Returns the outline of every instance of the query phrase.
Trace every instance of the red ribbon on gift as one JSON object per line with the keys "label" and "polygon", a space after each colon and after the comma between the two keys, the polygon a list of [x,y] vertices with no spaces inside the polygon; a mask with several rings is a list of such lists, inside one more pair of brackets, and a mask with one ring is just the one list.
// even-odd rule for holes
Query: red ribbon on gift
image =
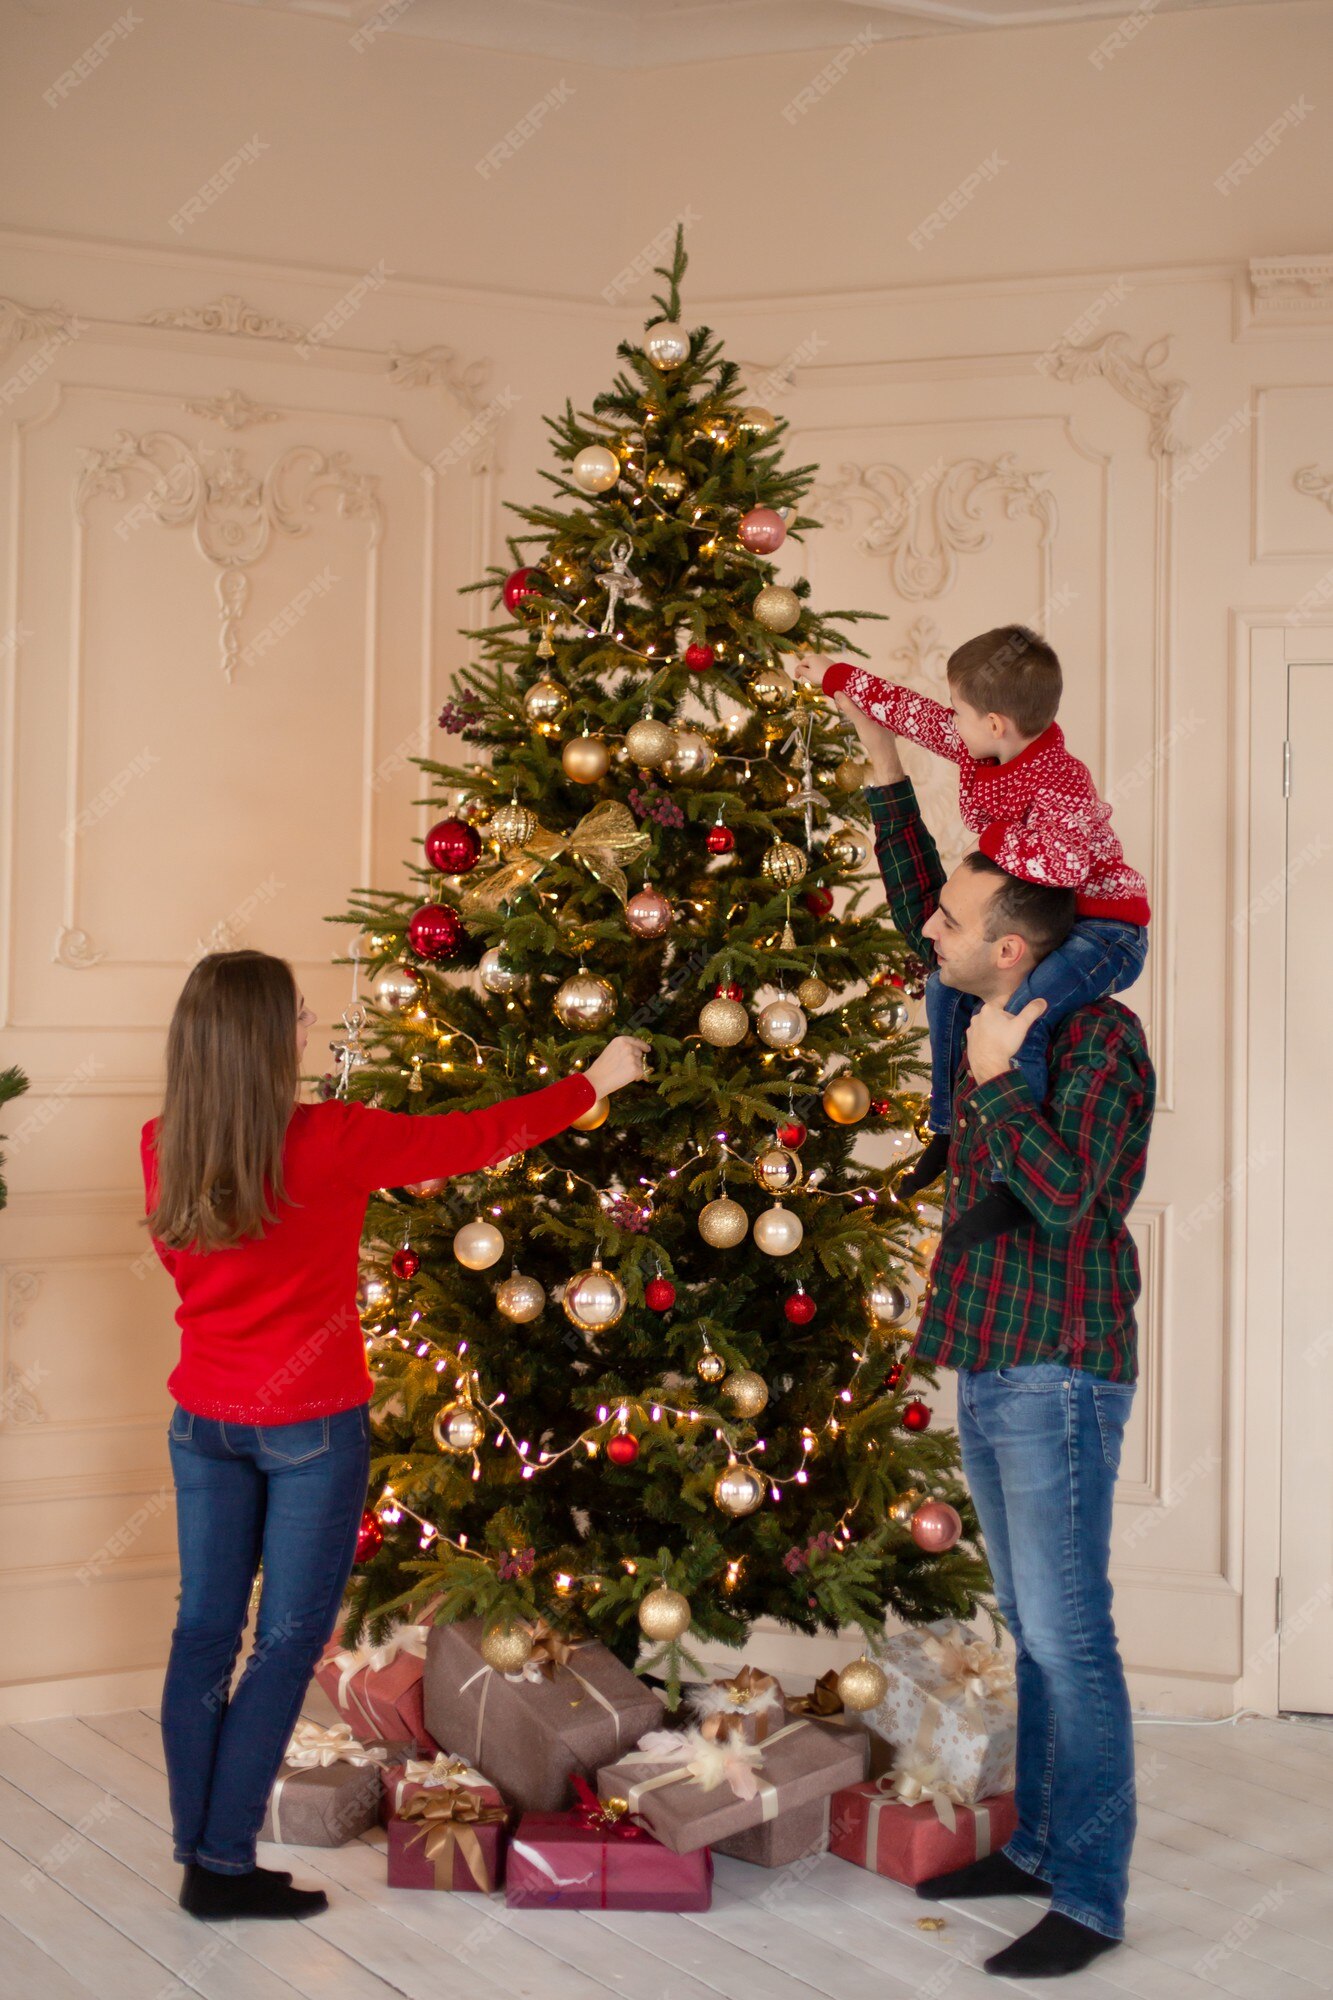
{"label": "red ribbon on gift", "polygon": [[[644,1836],[648,1829],[637,1819],[629,1813],[627,1801],[618,1799],[602,1800],[594,1793],[581,1775],[574,1772],[572,1779],[576,1800],[573,1811],[581,1826],[590,1831],[598,1832],[604,1839],[636,1839]],[[606,1872],[603,1864],[602,1879],[603,1899],[606,1891]]]}

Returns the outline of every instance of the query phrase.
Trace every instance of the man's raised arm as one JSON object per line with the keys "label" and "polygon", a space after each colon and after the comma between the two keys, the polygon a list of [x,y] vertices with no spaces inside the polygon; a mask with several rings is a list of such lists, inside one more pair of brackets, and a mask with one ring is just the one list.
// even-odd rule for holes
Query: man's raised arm
{"label": "man's raised arm", "polygon": [[872,776],[866,791],[874,828],[875,852],[895,926],[920,958],[933,964],[933,948],[923,936],[921,926],[935,908],[945,876],[934,841],[923,823],[913,786],[902,765],[896,737],[866,717],[841,695],[834,695],[836,706],[854,726]]}

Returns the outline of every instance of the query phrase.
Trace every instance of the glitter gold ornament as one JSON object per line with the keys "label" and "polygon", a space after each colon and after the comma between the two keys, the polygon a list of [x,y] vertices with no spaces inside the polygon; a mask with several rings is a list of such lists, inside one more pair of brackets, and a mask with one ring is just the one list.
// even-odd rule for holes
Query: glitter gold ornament
{"label": "glitter gold ornament", "polygon": [[535,814],[517,801],[509,801],[499,807],[493,814],[489,823],[489,832],[503,849],[522,847],[530,841],[537,828],[538,822]]}
{"label": "glitter gold ornament", "polygon": [[783,633],[791,629],[797,622],[801,614],[801,603],[795,592],[785,586],[769,584],[762,587],[754,599],[752,609],[756,620],[768,630]]}
{"label": "glitter gold ornament", "polygon": [[473,1270],[486,1269],[496,1263],[504,1251],[504,1239],[500,1231],[490,1223],[479,1218],[462,1226],[453,1237],[453,1254],[464,1267]]}
{"label": "glitter gold ornament", "polygon": [[581,970],[563,981],[555,993],[552,1004],[557,1018],[563,1027],[590,1032],[600,1028],[610,1021],[615,1011],[615,993],[609,982],[597,975]]}
{"label": "glitter gold ornament", "polygon": [[620,476],[620,464],[616,454],[604,446],[592,445],[583,447],[573,460],[572,469],[573,480],[585,492],[602,493],[614,486]]}
{"label": "glitter gold ornament", "polygon": [[777,1143],[766,1146],[759,1154],[753,1165],[754,1178],[767,1193],[778,1195],[788,1192],[799,1185],[803,1177],[803,1166],[796,1153]]}
{"label": "glitter gold ornament", "polygon": [[765,852],[761,863],[763,876],[780,888],[791,889],[803,879],[807,870],[807,860],[803,850],[789,842],[775,840]]}
{"label": "glitter gold ornament", "polygon": [[609,1099],[600,1096],[589,1109],[571,1121],[573,1128],[582,1131],[596,1130],[605,1123],[609,1112]]}
{"label": "glitter gold ornament", "polygon": [[827,863],[843,873],[853,873],[860,869],[866,860],[869,849],[865,840],[858,832],[848,828],[840,828],[829,836],[824,849],[824,857]]}
{"label": "glitter gold ornament", "polygon": [[839,790],[849,793],[856,791],[866,783],[869,775],[868,765],[862,760],[850,756],[842,759],[834,769],[834,783]]}
{"label": "glitter gold ornament", "polygon": [[877,996],[869,1012],[870,1025],[880,1034],[887,1035],[901,1032],[908,1024],[910,1013],[907,1001],[900,993],[887,992]]}
{"label": "glitter gold ornament", "polygon": [[674,731],[674,747],[664,766],[665,775],[674,779],[679,779],[704,775],[716,764],[716,753],[713,746],[701,732],[687,728]]}
{"label": "glitter gold ornament", "polygon": [[610,757],[607,745],[601,738],[586,734],[568,740],[562,748],[562,767],[566,775],[574,782],[585,784],[595,783],[605,776],[609,767]]}
{"label": "glitter gold ornament", "polygon": [[655,1643],[667,1643],[677,1640],[688,1630],[692,1620],[692,1609],[688,1598],[678,1591],[659,1585],[641,1599],[637,1609],[637,1620],[646,1638]]}
{"label": "glitter gold ornament", "polygon": [[862,1081],[844,1069],[838,1072],[825,1086],[822,1099],[824,1110],[833,1122],[844,1125],[854,1124],[864,1118],[870,1107],[870,1092]]}
{"label": "glitter gold ornament", "polygon": [[625,916],[628,927],[634,935],[646,939],[656,939],[665,935],[671,928],[673,921],[673,908],[669,900],[653,887],[646,885],[626,901]]}
{"label": "glitter gold ornament", "polygon": [[882,1669],[873,1661],[863,1656],[844,1668],[837,1678],[837,1692],[845,1708],[852,1711],[865,1711],[878,1707],[886,1698],[888,1691],[888,1680]]}
{"label": "glitter gold ornament", "polygon": [[767,1003],[756,1016],[755,1025],[757,1033],[767,1046],[776,1049],[798,1048],[806,1033],[808,1024],[801,1006],[785,994],[776,999]]}
{"label": "glitter gold ornament", "polygon": [[696,1371],[701,1379],[710,1384],[715,1384],[721,1381],[726,1373],[726,1364],[722,1356],[707,1348],[698,1358],[695,1365]]}
{"label": "glitter gold ornament", "polygon": [[797,989],[796,998],[807,1014],[818,1011],[830,998],[830,989],[824,981],[815,975],[810,975],[801,981]]}
{"label": "glitter gold ornament", "polygon": [[675,747],[675,733],[665,724],[652,718],[644,717],[632,724],[625,734],[625,746],[632,760],[642,768],[651,769],[664,767]]}
{"label": "glitter gold ornament", "polygon": [[699,1031],[705,1041],[716,1047],[731,1047],[744,1040],[750,1025],[748,1013],[740,1002],[722,998],[715,998],[705,1003],[699,1014]]}
{"label": "glitter gold ornament", "polygon": [[526,1324],[536,1319],[542,1312],[545,1302],[544,1288],[535,1279],[520,1273],[514,1273],[497,1288],[495,1301],[498,1311],[509,1320],[517,1324]]}
{"label": "glitter gold ornament", "polygon": [[759,1415],[768,1403],[769,1397],[768,1386],[760,1375],[752,1370],[740,1370],[728,1376],[722,1386],[722,1393],[735,1410],[738,1416],[747,1421]]}
{"label": "glitter gold ornament", "polygon": [[798,1216],[778,1203],[755,1219],[753,1234],[756,1246],[766,1254],[777,1257],[790,1254],[798,1248],[803,1238],[803,1226]]}
{"label": "glitter gold ornament", "polygon": [[615,1326],[623,1314],[627,1303],[625,1290],[616,1276],[603,1267],[599,1258],[595,1258],[591,1267],[578,1273],[565,1284],[562,1300],[563,1310],[570,1321],[584,1332],[600,1332]]}
{"label": "glitter gold ornament", "polygon": [[699,1212],[698,1225],[700,1234],[711,1248],[732,1248],[743,1239],[749,1227],[749,1218],[744,1208],[732,1199],[723,1197],[710,1202]]}
{"label": "glitter gold ornament", "polygon": [[688,490],[689,484],[687,475],[681,468],[667,464],[658,464],[649,469],[647,476],[647,486],[661,498],[671,502],[679,501]]}
{"label": "glitter gold ornament", "polygon": [[786,673],[777,668],[767,667],[751,676],[746,685],[746,690],[758,708],[769,713],[781,713],[790,707],[794,697],[794,686]]}
{"label": "glitter gold ornament", "polygon": [[412,968],[400,963],[393,963],[376,974],[371,984],[372,1000],[383,1011],[405,1012],[421,998],[424,988],[421,980]]}
{"label": "glitter gold ornament", "polygon": [[719,1476],[714,1485],[713,1492],[714,1503],[723,1511],[737,1517],[750,1514],[762,1504],[766,1488],[764,1479],[747,1465],[738,1462],[727,1467]]}
{"label": "glitter gold ornament", "polygon": [[498,995],[506,995],[514,992],[524,984],[524,975],[513,969],[506,960],[503,947],[493,946],[483,953],[478,968],[482,985],[487,992]]}
{"label": "glitter gold ornament", "polygon": [[682,325],[670,322],[658,322],[646,331],[643,344],[644,352],[655,367],[664,372],[679,365],[688,358],[689,350],[689,335]]}
{"label": "glitter gold ornament", "polygon": [[892,1280],[878,1279],[865,1293],[865,1305],[871,1320],[875,1325],[886,1327],[897,1325],[904,1319],[910,1308],[910,1297],[902,1287]]}
{"label": "glitter gold ornament", "polygon": [[485,1431],[485,1420],[481,1411],[468,1401],[460,1400],[444,1405],[437,1414],[432,1427],[436,1444],[441,1449],[460,1455],[472,1452],[483,1442]]}
{"label": "glitter gold ornament", "polygon": [[549,723],[558,720],[567,709],[569,700],[568,692],[562,685],[550,678],[542,678],[533,683],[523,695],[523,705],[525,716],[532,723]]}
{"label": "glitter gold ornament", "polygon": [[486,1664],[498,1673],[519,1673],[531,1657],[534,1643],[528,1628],[520,1624],[515,1624],[507,1630],[499,1626],[491,1628],[482,1636],[479,1649]]}

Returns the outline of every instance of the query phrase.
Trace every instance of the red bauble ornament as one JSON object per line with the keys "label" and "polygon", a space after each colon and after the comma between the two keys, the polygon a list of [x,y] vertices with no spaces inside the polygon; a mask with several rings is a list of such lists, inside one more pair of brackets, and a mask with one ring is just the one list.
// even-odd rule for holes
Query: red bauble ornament
{"label": "red bauble ornament", "polygon": [[804,905],[810,913],[820,917],[827,916],[832,909],[834,900],[831,890],[823,887],[814,887],[804,894]]}
{"label": "red bauble ornament", "polygon": [[606,1455],[611,1462],[620,1466],[632,1465],[637,1459],[640,1449],[637,1439],[627,1431],[614,1434],[608,1441],[606,1447]]}
{"label": "red bauble ornament", "polygon": [[394,1275],[401,1279],[410,1279],[415,1276],[420,1267],[420,1258],[417,1252],[409,1246],[403,1246],[394,1252],[391,1258],[391,1268]]}
{"label": "red bauble ornament", "polygon": [[384,1529],[376,1513],[368,1508],[362,1515],[357,1538],[354,1561],[360,1563],[369,1560],[378,1552],[384,1542]]}
{"label": "red bauble ornament", "polygon": [[776,1135],[779,1143],[789,1150],[799,1150],[808,1136],[807,1128],[802,1122],[793,1120],[778,1126]]}
{"label": "red bauble ornament", "polygon": [[727,999],[736,1002],[742,1001],[744,997],[743,987],[736,981],[719,982],[715,988],[715,997]]}
{"label": "red bauble ornament", "polygon": [[912,1516],[910,1530],[913,1539],[920,1548],[931,1553],[942,1553],[955,1545],[962,1535],[962,1520],[957,1511],[948,1503],[937,1500],[930,1500],[923,1503]]}
{"label": "red bauble ornament", "polygon": [[425,856],[433,867],[446,874],[466,873],[472,869],[481,851],[481,838],[473,826],[457,818],[446,818],[431,828],[425,839]]}
{"label": "red bauble ornament", "polygon": [[923,1401],[914,1397],[903,1409],[902,1420],[905,1428],[914,1432],[920,1432],[928,1428],[931,1421],[931,1408]]}
{"label": "red bauble ornament", "polygon": [[508,576],[504,584],[502,594],[505,607],[511,614],[517,614],[520,607],[528,598],[540,595],[531,582],[535,572],[534,567],[525,566],[517,569]]}
{"label": "red bauble ornament", "polygon": [[411,948],[419,957],[435,963],[445,962],[458,955],[466,938],[465,929],[455,910],[445,905],[425,904],[414,913],[408,924],[408,938]]}
{"label": "red bauble ornament", "polygon": [[696,671],[703,671],[714,665],[715,655],[713,646],[703,643],[692,643],[686,648],[684,659],[688,667]]}
{"label": "red bauble ornament", "polygon": [[891,1115],[893,1108],[892,1100],[887,1098],[872,1099],[871,1108],[873,1114],[882,1117]]}
{"label": "red bauble ornament", "polygon": [[802,1289],[786,1298],[783,1309],[785,1316],[790,1323],[797,1325],[806,1325],[814,1318],[816,1311],[816,1303],[812,1296]]}
{"label": "red bauble ornament", "polygon": [[706,837],[706,845],[709,852],[718,855],[732,853],[735,847],[735,836],[733,830],[723,824],[716,824],[708,830]]}
{"label": "red bauble ornament", "polygon": [[647,1308],[657,1312],[666,1312],[674,1305],[676,1298],[676,1287],[667,1279],[660,1276],[649,1281],[644,1290],[644,1298]]}
{"label": "red bauble ornament", "polygon": [[900,1362],[894,1362],[886,1373],[886,1385],[890,1391],[896,1391],[902,1382],[904,1373],[904,1364]]}

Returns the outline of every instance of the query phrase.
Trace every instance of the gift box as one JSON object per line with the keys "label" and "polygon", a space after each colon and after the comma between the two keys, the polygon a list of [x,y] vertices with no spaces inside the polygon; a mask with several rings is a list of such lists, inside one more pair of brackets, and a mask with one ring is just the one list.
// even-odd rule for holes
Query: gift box
{"label": "gift box", "polygon": [[714,1843],[713,1852],[768,1868],[782,1867],[802,1858],[827,1851],[830,1831],[830,1798],[826,1797],[779,1812],[777,1818]]}
{"label": "gift box", "polygon": [[867,1775],[873,1778],[888,1773],[893,1767],[895,1753],[891,1744],[866,1728],[862,1717],[846,1710],[838,1690],[839,1674],[838,1669],[831,1669],[818,1679],[810,1693],[784,1697],[787,1717],[805,1715],[826,1725],[866,1734],[869,1758]]}
{"label": "gift box", "polygon": [[427,1648],[427,1626],[403,1624],[395,1628],[383,1643],[346,1649],[331,1640],[315,1669],[315,1678],[336,1707],[343,1721],[363,1740],[409,1741],[417,1750],[432,1755],[440,1748],[425,1726],[423,1698],[423,1669]]}
{"label": "gift box", "polygon": [[473,1791],[488,1805],[504,1807],[504,1802],[499,1792],[476,1770],[461,1759],[440,1751],[433,1759],[419,1759],[409,1755],[388,1759],[380,1768],[383,1787],[382,1807],[385,1824],[396,1814],[402,1813],[408,1801],[423,1789],[434,1789],[448,1785],[460,1786]]}
{"label": "gift box", "polygon": [[532,1628],[533,1654],[521,1672],[505,1673],[487,1666],[480,1654],[481,1620],[437,1624],[430,1633],[425,1676],[425,1717],[434,1736],[457,1747],[511,1804],[527,1812],[555,1812],[568,1805],[574,1773],[587,1777],[628,1750],[662,1721],[662,1701],[600,1642],[570,1643],[539,1620]]}
{"label": "gift box", "polygon": [[506,1904],[516,1908],[538,1908],[706,1911],[711,1907],[713,1863],[707,1848],[684,1855],[670,1852],[627,1815],[608,1809],[578,1780],[579,1805],[562,1813],[525,1813],[511,1844],[506,1879]]}
{"label": "gift box", "polygon": [[785,1722],[759,1746],[732,1739],[708,1740],[697,1727],[683,1732],[655,1731],[632,1752],[598,1771],[598,1790],[603,1799],[622,1799],[674,1853],[687,1853],[777,1820],[781,1814],[823,1798],[865,1776],[869,1749],[864,1733],[830,1729],[807,1717]]}
{"label": "gift box", "polygon": [[462,1785],[420,1786],[388,1823],[388,1884],[392,1887],[487,1893],[496,1888],[501,1880],[506,1813],[496,1794],[494,1803],[483,1798],[478,1792]]}
{"label": "gift box", "polygon": [[272,1788],[259,1838],[281,1844],[330,1847],[342,1845],[378,1822],[382,1785],[379,1766],[384,1751],[357,1743],[344,1723],[327,1727],[303,1721],[296,1726],[282,1766]]}
{"label": "gift box", "polygon": [[1012,1792],[988,1797],[972,1805],[956,1804],[943,1793],[913,1802],[900,1796],[892,1779],[882,1779],[854,1785],[833,1796],[830,1829],[830,1852],[902,1883],[916,1884],[969,1863],[1003,1847],[1016,1829],[1017,1816]]}
{"label": "gift box", "polygon": [[1014,1668],[998,1649],[954,1621],[941,1621],[923,1630],[896,1634],[877,1644],[873,1654],[890,1682],[884,1702],[861,1716],[863,1723],[894,1748],[893,1770],[931,1766],[942,1782],[955,1788],[960,1801],[967,1804],[1013,1789],[1017,1710]]}
{"label": "gift box", "polygon": [[689,1705],[705,1738],[730,1737],[753,1744],[762,1742],[770,1733],[780,1727],[785,1718],[783,1690],[775,1677],[747,1664],[729,1679],[718,1679],[690,1690]]}

